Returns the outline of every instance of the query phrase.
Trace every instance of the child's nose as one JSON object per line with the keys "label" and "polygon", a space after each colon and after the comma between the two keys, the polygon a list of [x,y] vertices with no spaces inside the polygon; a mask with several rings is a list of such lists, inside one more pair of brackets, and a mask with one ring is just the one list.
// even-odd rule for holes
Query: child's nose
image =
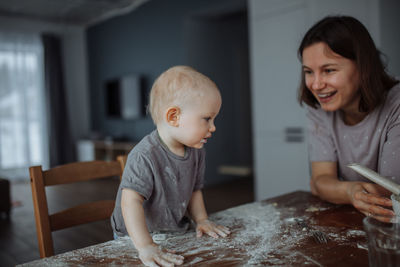
{"label": "child's nose", "polygon": [[211,132],[215,132],[216,131],[216,127],[214,123],[211,123],[211,125],[209,131]]}

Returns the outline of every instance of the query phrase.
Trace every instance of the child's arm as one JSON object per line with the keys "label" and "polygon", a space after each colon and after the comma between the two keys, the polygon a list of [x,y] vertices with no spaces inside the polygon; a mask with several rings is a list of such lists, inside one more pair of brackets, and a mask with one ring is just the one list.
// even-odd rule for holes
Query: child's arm
{"label": "child's arm", "polygon": [[197,237],[201,237],[203,233],[205,233],[212,237],[217,238],[220,236],[225,237],[230,233],[228,228],[214,223],[208,220],[208,216],[206,211],[202,194],[201,190],[196,190],[198,191],[193,192],[188,208],[190,214],[197,225],[196,227]]}
{"label": "child's arm", "polygon": [[140,194],[133,190],[127,189],[123,189],[122,192],[121,204],[122,212],[127,231],[139,253],[140,260],[147,266],[166,266],[181,265],[183,262],[183,256],[175,255],[173,251],[164,251],[154,243],[148,231],[145,219],[143,204],[144,199]]}

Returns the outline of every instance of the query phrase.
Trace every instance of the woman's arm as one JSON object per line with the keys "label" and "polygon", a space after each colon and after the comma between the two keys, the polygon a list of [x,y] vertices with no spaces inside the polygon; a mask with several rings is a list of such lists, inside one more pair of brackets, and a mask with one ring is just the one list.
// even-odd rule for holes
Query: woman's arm
{"label": "woman's arm", "polygon": [[383,207],[391,207],[391,200],[382,196],[384,189],[378,185],[364,182],[360,182],[340,181],[337,176],[337,162],[312,162],[311,166],[312,170],[312,175],[310,184],[312,193],[329,202],[340,204],[351,204],[357,209],[365,215],[374,217],[379,220],[389,222],[394,214],[392,210]]}
{"label": "woman's arm", "polygon": [[312,175],[310,185],[312,193],[327,201],[337,204],[350,204],[349,194],[348,196],[347,191],[346,183],[339,181],[337,174],[337,162],[311,162]]}

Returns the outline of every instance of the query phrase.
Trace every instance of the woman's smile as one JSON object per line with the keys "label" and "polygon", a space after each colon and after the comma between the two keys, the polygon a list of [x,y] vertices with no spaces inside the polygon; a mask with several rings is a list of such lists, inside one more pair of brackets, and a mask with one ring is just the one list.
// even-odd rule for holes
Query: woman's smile
{"label": "woman's smile", "polygon": [[318,101],[321,103],[327,103],[331,101],[335,95],[336,95],[337,91],[332,91],[334,92],[324,93],[319,93],[317,94],[318,98]]}

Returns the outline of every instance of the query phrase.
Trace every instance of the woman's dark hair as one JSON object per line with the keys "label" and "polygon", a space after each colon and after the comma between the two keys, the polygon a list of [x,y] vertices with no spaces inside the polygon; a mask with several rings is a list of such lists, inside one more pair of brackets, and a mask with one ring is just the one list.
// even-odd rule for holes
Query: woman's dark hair
{"label": "woman's dark hair", "polygon": [[[298,49],[298,57],[302,60],[303,50],[309,46],[321,42],[327,44],[332,51],[350,60],[354,61],[359,72],[360,92],[361,97],[359,107],[360,111],[369,113],[386,100],[387,93],[398,81],[386,73],[385,66],[381,60],[381,53],[376,47],[368,31],[361,22],[354,18],[349,16],[329,16],[324,18],[311,27],[305,35]],[[304,103],[316,109],[319,105],[317,100],[306,86],[303,71],[301,81],[298,93],[298,99],[301,105]]]}

